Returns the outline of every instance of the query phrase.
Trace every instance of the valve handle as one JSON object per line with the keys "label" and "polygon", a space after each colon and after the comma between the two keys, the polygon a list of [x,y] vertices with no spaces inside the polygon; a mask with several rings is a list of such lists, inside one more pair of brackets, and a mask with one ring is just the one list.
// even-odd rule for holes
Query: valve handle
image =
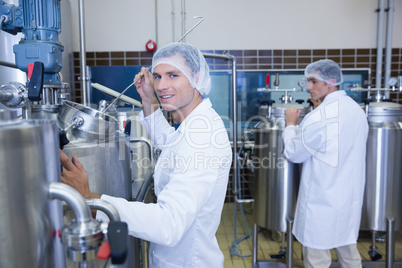
{"label": "valve handle", "polygon": [[33,64],[29,64],[28,68],[29,70],[28,76],[29,74],[30,76],[30,81],[28,87],[28,99],[31,101],[40,101],[42,98],[43,87],[44,73],[44,64],[41,62],[36,62]]}
{"label": "valve handle", "polygon": [[128,135],[129,137],[131,134],[131,121],[132,120],[128,119],[125,124],[124,129],[124,134]]}
{"label": "valve handle", "polygon": [[102,260],[106,260],[110,258],[111,252],[110,244],[107,242],[103,242],[100,247],[97,253],[97,258]]}
{"label": "valve handle", "polygon": [[111,251],[111,258],[112,264],[124,264],[127,256],[128,234],[128,227],[126,223],[117,221],[110,221],[108,227],[108,237],[110,245]]}

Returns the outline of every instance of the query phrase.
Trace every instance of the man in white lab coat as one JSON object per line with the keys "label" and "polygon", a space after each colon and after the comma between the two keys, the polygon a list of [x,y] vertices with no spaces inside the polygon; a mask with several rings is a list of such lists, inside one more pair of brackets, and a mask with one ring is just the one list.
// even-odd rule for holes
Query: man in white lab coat
{"label": "man in white lab coat", "polygon": [[330,249],[335,248],[342,267],[362,267],[361,258],[356,246],[359,231],[365,181],[365,160],[368,125],[363,109],[343,91],[338,89],[343,80],[342,71],[337,64],[331,60],[322,60],[312,63],[305,68],[305,75],[308,81],[307,89],[310,93],[312,101],[321,103],[303,119],[298,128],[296,126],[300,112],[293,108],[287,109],[285,113],[286,127],[283,132],[282,136],[284,143],[284,154],[287,159],[295,163],[303,163],[301,180],[296,209],[293,233],[297,239],[303,246],[303,254],[305,267],[313,267],[322,268],[329,267],[331,263]]}
{"label": "man in white lab coat", "polygon": [[[155,193],[157,197],[157,204],[147,204],[140,202],[130,202],[125,199],[91,193],[88,186],[88,179],[81,164],[74,157],[72,162],[61,151],[61,157],[64,168],[62,175],[62,181],[76,188],[87,198],[100,198],[110,202],[117,208],[122,221],[127,222],[130,234],[150,242],[149,258],[151,267],[223,267],[223,256],[215,236],[219,224],[227,188],[228,179],[232,158],[232,152],[226,129],[220,117],[212,107],[210,99],[201,97],[209,94],[211,83],[208,66],[201,52],[193,46],[183,43],[172,43],[158,50],[153,57],[152,73],[146,68],[141,69],[134,79],[141,78],[136,85],[144,106],[139,118],[157,147],[162,150],[155,167],[154,177]],[[169,124],[161,112],[160,106],[171,113],[176,129]]]}

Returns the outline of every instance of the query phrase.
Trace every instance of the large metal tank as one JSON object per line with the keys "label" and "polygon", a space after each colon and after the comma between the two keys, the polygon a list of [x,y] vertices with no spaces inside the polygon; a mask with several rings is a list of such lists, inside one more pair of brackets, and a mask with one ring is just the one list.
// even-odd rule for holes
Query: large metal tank
{"label": "large metal tank", "polygon": [[[67,129],[67,137],[70,142],[64,146],[63,151],[70,157],[77,156],[79,161],[82,163],[89,178],[89,186],[91,191],[98,194],[106,194],[131,200],[132,195],[131,184],[131,162],[129,137],[118,130],[118,122],[115,118],[108,115],[100,115],[99,111],[77,103],[65,100],[58,117],[59,126],[63,129]],[[77,118],[81,118],[82,122],[80,126],[75,125],[71,127],[71,123]]]}
{"label": "large metal tank", "polygon": [[138,200],[139,194],[142,187],[148,187],[143,183],[147,183],[147,178],[153,171],[154,164],[153,153],[153,144],[144,128],[139,121],[138,116],[139,112],[143,109],[129,107],[120,107],[107,113],[118,120],[120,132],[128,131],[130,136],[131,160],[132,195],[133,200]]}
{"label": "large metal tank", "polygon": [[280,103],[282,104],[262,105],[260,108],[259,114],[263,120],[261,124],[253,131],[255,135],[255,157],[253,161],[255,169],[255,204],[254,219],[256,224],[267,229],[280,232],[287,232],[287,218],[294,216],[295,207],[300,178],[301,165],[292,163],[286,160],[283,154],[283,148],[282,133],[286,125],[284,117],[284,113],[287,108],[294,107],[301,111],[299,118],[300,122],[308,111],[307,107],[300,104],[288,103]]}
{"label": "large metal tank", "polygon": [[386,217],[394,217],[394,230],[402,230],[402,211],[401,207],[402,201],[402,167],[400,160],[402,157],[402,105],[389,102],[371,102],[367,108],[368,114],[369,131],[367,144],[366,167],[366,182],[362,214],[361,226],[361,230],[386,231],[387,225]]}
{"label": "large metal tank", "polygon": [[50,200],[47,187],[50,182],[60,181],[60,164],[58,148],[59,144],[58,137],[58,129],[56,123],[45,120],[19,120],[15,121],[0,121],[0,130],[0,231],[0,267],[33,267],[38,268],[49,267],[65,267],[64,250],[60,240],[56,234],[61,228],[63,221],[61,203],[57,200]]}

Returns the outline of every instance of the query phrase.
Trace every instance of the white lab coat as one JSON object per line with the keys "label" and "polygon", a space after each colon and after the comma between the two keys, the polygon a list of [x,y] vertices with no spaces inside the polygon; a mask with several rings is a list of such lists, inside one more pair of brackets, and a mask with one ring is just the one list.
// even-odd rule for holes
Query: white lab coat
{"label": "white lab coat", "polygon": [[343,91],[336,91],[326,96],[322,104],[305,116],[298,129],[294,126],[287,126],[284,130],[282,135],[285,147],[284,154],[287,159],[295,163],[303,163],[301,179],[296,209],[293,232],[298,241],[304,246],[316,249],[324,250],[356,243],[358,239],[365,182],[365,162],[366,144],[368,132],[368,124],[363,109]]}
{"label": "white lab coat", "polygon": [[131,235],[150,242],[149,258],[151,267],[223,267],[224,258],[217,241],[215,234],[219,225],[226,192],[232,157],[232,152],[226,129],[221,119],[212,107],[210,100],[205,98],[186,118],[176,131],[168,123],[159,109],[145,119],[141,111],[139,118],[156,146],[162,149],[155,168],[154,177],[155,193],[157,197],[157,204],[147,204],[140,202],[129,202],[123,199],[102,195],[101,198],[113,204],[120,213],[121,220],[128,223],[129,231]]}

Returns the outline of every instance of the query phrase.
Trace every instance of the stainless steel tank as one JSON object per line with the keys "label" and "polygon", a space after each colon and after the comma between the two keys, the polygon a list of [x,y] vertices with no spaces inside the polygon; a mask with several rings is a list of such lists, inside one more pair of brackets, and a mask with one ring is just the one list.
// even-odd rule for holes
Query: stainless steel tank
{"label": "stainless steel tank", "polygon": [[295,207],[300,178],[301,165],[292,163],[286,160],[283,154],[283,148],[282,133],[286,125],[284,117],[284,113],[287,108],[294,107],[302,111],[299,118],[300,122],[308,111],[307,107],[300,104],[288,103],[280,103],[282,104],[262,105],[260,108],[259,114],[263,120],[261,124],[253,131],[255,135],[255,156],[253,160],[253,164],[255,169],[255,202],[254,219],[256,224],[267,229],[280,232],[287,232],[287,218],[294,216]]}
{"label": "stainless steel tank", "polygon": [[[89,186],[91,191],[98,194],[106,194],[131,200],[132,193],[131,186],[131,161],[129,137],[118,130],[118,122],[114,117],[107,115],[100,115],[100,112],[87,106],[69,101],[65,101],[58,116],[59,126],[63,129],[67,129],[67,137],[70,142],[64,146],[63,151],[70,157],[77,156],[79,161],[82,163],[89,178]],[[71,123],[77,118],[81,118],[82,122],[79,126],[75,125],[71,127]]]}
{"label": "stainless steel tank", "polygon": [[154,165],[153,152],[153,144],[144,128],[139,121],[138,116],[139,112],[143,109],[136,109],[124,107],[121,107],[116,110],[108,111],[108,115],[112,116],[118,120],[119,128],[120,132],[129,131],[130,139],[131,157],[132,155],[131,167],[132,189],[132,196],[133,200],[138,200],[141,189],[147,181],[147,177],[153,170]]}
{"label": "stainless steel tank", "polygon": [[387,226],[386,217],[394,217],[394,230],[402,230],[402,211],[401,207],[402,201],[402,166],[400,160],[402,157],[402,105],[389,102],[371,102],[367,108],[368,114],[369,131],[367,144],[366,167],[366,182],[362,214],[361,227],[362,230],[385,231]]}
{"label": "stainless steel tank", "polygon": [[56,123],[45,120],[15,120],[6,122],[0,121],[0,239],[0,267],[33,267],[42,268],[65,267],[64,249],[57,235],[57,230],[61,229],[63,223],[61,202],[57,200],[49,200],[48,183],[60,181],[60,169],[58,131]]}

